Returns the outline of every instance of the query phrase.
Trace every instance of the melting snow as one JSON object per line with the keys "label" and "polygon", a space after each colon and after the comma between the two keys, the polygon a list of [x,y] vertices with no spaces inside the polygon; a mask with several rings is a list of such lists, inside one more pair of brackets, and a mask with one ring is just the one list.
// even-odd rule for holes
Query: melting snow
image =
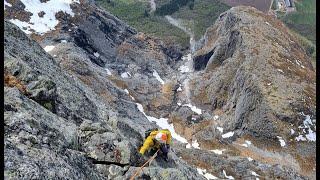
{"label": "melting snow", "polygon": [[160,119],[150,116],[146,115],[141,104],[137,103],[136,103],[138,110],[144,114],[147,119],[151,122],[156,122],[156,123],[160,128],[164,129],[168,129],[171,133],[173,138],[183,143],[188,143],[186,139],[182,137],[175,132],[174,127],[172,123],[170,124],[168,123],[168,119],[166,118],[158,118]]}
{"label": "melting snow", "polygon": [[303,137],[303,135],[300,135],[294,139],[298,140],[296,141],[306,141],[306,138]]}
{"label": "melting snow", "polygon": [[223,133],[222,138],[228,138],[233,136],[234,134],[234,132],[229,132],[224,134]]}
{"label": "melting snow", "polygon": [[108,76],[112,75],[111,71],[109,69],[105,68],[106,72],[107,70],[107,75],[110,75]]}
{"label": "melting snow", "polygon": [[241,144],[241,146],[248,147],[252,144],[251,141],[245,140],[245,143],[243,144]]}
{"label": "melting snow", "polygon": [[223,133],[223,128],[221,127],[217,127],[218,130],[222,133]]}
{"label": "melting snow", "polygon": [[[303,122],[303,127],[302,125],[298,127],[298,128],[302,129],[304,133],[306,133],[304,138],[299,132],[299,136],[295,138],[298,141],[314,141],[315,143],[316,139],[316,134],[311,128],[311,127],[315,127],[313,128],[316,129],[315,123],[314,125],[313,123],[310,116],[308,115],[304,115],[304,113],[300,113],[305,116],[305,120]],[[308,133],[307,135],[306,130],[307,128]],[[314,122],[316,121],[314,120],[313,120]]]}
{"label": "melting snow", "polygon": [[234,179],[234,177],[232,176],[227,176],[225,170],[223,170],[223,172],[224,176],[228,179]]}
{"label": "melting snow", "polygon": [[31,34],[32,32],[30,30],[30,24],[26,22],[21,21],[17,19],[10,19],[9,21],[14,24],[18,26],[21,30],[27,34]]}
{"label": "melting snow", "polygon": [[192,142],[192,147],[197,148],[195,149],[200,149],[199,144],[197,141],[197,140],[193,141]]}
{"label": "melting snow", "polygon": [[259,176],[257,177],[261,176],[256,173],[257,172],[252,171],[251,170],[251,174],[255,176]]}
{"label": "melting snow", "polygon": [[283,70],[279,69],[277,69],[279,72],[284,73]]}
{"label": "melting snow", "polygon": [[98,58],[100,55],[98,52],[94,52],[94,56]]}
{"label": "melting snow", "polygon": [[183,73],[190,72],[190,70],[188,66],[183,65],[179,67],[179,71]]}
{"label": "melting snow", "polygon": [[[21,2],[25,5],[25,9],[24,10],[32,13],[31,17],[29,22],[23,22],[17,19],[11,19],[10,21],[15,24],[23,31],[28,34],[32,33],[30,32],[31,29],[35,30],[35,32],[39,34],[43,34],[49,31],[54,30],[55,30],[55,26],[60,22],[56,19],[55,15],[60,11],[64,12],[71,15],[73,18],[74,14],[71,9],[69,5],[75,2],[79,3],[79,1],[69,0],[51,0],[44,3],[42,3],[38,0],[32,0],[34,1],[26,0],[21,0]],[[39,17],[38,13],[42,12],[40,11],[44,11],[46,13],[42,16],[44,17]]]}
{"label": "melting snow", "polygon": [[202,110],[198,108],[197,107],[190,104],[185,104],[182,106],[185,106],[191,108],[192,111],[200,115],[201,113],[202,115]]}
{"label": "melting snow", "polygon": [[209,173],[206,172],[206,169],[197,168],[197,172],[201,175],[203,175],[206,179],[210,180],[211,179],[218,179],[218,178]]}
{"label": "melting snow", "polygon": [[306,138],[310,141],[314,141],[315,143],[316,139],[316,132],[313,132],[310,128],[309,130],[309,134],[306,134]]}
{"label": "melting snow", "polygon": [[181,60],[185,60],[188,61],[192,60],[192,56],[191,53],[189,53],[181,58],[183,59]]}
{"label": "melting snow", "polygon": [[164,82],[161,78],[157,72],[158,71],[153,70],[153,76],[162,84],[164,84]]}
{"label": "melting snow", "polygon": [[248,147],[248,145],[246,144],[241,144],[241,146]]}
{"label": "melting snow", "polygon": [[56,46],[45,46],[44,50],[47,52],[48,52],[52,51],[55,47]]}
{"label": "melting snow", "polygon": [[219,150],[220,149],[217,149],[213,150],[209,150],[215,153],[216,154],[217,154],[221,155],[225,149]]}
{"label": "melting snow", "polygon": [[4,8],[5,10],[5,6],[11,7],[13,6],[9,3],[5,1],[7,0],[4,0]]}
{"label": "melting snow", "polygon": [[279,140],[281,146],[284,147],[286,144],[282,137],[278,136],[277,137]]}
{"label": "melting snow", "polygon": [[121,74],[121,77],[124,78],[129,78],[130,74],[127,72],[125,72]]}

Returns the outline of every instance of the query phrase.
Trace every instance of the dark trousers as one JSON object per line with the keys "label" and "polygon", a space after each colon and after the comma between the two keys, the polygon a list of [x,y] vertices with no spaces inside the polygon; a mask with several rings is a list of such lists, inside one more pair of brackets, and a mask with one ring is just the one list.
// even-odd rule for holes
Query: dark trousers
{"label": "dark trousers", "polygon": [[[160,149],[159,154],[160,155],[166,159],[168,158],[169,148],[169,146],[167,145],[161,145],[159,149]],[[157,150],[158,149],[152,148],[150,151],[150,156],[152,156]]]}

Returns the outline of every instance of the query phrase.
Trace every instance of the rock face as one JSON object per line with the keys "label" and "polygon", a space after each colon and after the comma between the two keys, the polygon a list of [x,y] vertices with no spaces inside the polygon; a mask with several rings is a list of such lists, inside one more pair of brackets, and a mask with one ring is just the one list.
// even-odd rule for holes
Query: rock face
{"label": "rock face", "polygon": [[[137,108],[128,95],[116,85],[118,79],[106,79],[107,72],[91,60],[86,53],[87,49],[76,46],[72,43],[63,44],[55,48],[61,52],[65,50],[65,54],[59,54],[60,62],[45,52],[43,48],[34,41],[30,39],[16,26],[5,20],[5,77],[6,81],[5,90],[5,179],[15,178],[38,179],[48,178],[91,179],[122,179],[131,177],[136,166],[140,166],[145,159],[138,156],[137,150],[143,141],[144,130],[155,127]],[[154,166],[146,168],[138,177],[153,177],[163,179],[169,177],[183,179],[189,178],[196,179],[203,179],[196,170],[185,163],[172,152],[170,162],[164,163],[162,159],[153,160]],[[73,51],[67,51],[73,47]]]}
{"label": "rock face", "polygon": [[[218,178],[254,179],[258,177],[269,179],[315,179],[315,120],[315,73],[304,51],[281,23],[267,16],[253,8],[241,7],[232,8],[220,16],[213,26],[208,29],[196,52],[182,58],[182,53],[174,46],[168,46],[158,39],[135,30],[107,12],[86,1],[70,4],[74,16],[61,12],[55,14],[59,22],[56,28],[41,35],[33,33],[28,37],[16,26],[5,19],[5,58],[4,62],[5,90],[4,112],[5,132],[5,179],[38,179],[49,178],[86,179],[129,179],[149,156],[140,157],[137,150],[143,143],[145,130],[157,127],[171,128],[186,139],[179,142],[176,134],[169,156],[169,163],[157,157],[137,178],[144,179],[203,179],[211,173]],[[10,19],[17,13],[21,21],[28,21],[30,15],[20,0],[16,2],[10,1],[12,7],[5,6],[5,18]],[[182,71],[181,67],[192,62],[195,71]]]}
{"label": "rock face", "polygon": [[[227,129],[234,130],[241,130],[242,133],[248,133],[253,136],[267,138],[276,138],[276,135],[290,137],[290,128],[296,128],[303,123],[306,115],[310,115],[311,119],[315,119],[315,72],[307,56],[284,26],[275,20],[268,20],[271,17],[265,16],[252,8],[233,8],[220,16],[215,25],[208,29],[205,37],[206,41],[202,48],[195,53],[194,62],[195,69],[200,71],[204,70],[202,74],[193,80],[193,97],[194,101],[198,102],[214,111],[221,108],[225,113],[223,119],[228,125]],[[200,82],[200,78],[208,78],[208,80]]]}
{"label": "rock face", "polygon": [[[235,7],[222,14],[213,26],[207,29],[203,46],[195,52],[193,63],[195,70],[199,72],[191,82],[192,100],[199,106],[214,114],[220,111],[221,115],[214,126],[204,131],[200,134],[207,134],[218,126],[223,127],[226,132],[231,131],[235,133],[233,138],[246,135],[262,141],[273,140],[278,143],[278,147],[282,146],[278,139],[283,139],[287,147],[286,151],[302,158],[309,157],[315,159],[315,151],[309,151],[303,155],[296,151],[301,148],[313,149],[315,145],[315,121],[316,117],[315,90],[315,72],[305,52],[283,24],[278,21],[267,16],[253,8],[245,7]],[[219,133],[215,133],[212,137],[205,140],[219,138]],[[302,137],[306,142],[298,141]]]}

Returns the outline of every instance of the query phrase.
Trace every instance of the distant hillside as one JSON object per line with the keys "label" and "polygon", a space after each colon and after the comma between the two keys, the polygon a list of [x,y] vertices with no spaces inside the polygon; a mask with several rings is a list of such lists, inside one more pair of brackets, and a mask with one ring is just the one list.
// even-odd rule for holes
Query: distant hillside
{"label": "distant hillside", "polygon": [[135,28],[139,31],[159,37],[168,42],[176,42],[185,47],[189,46],[189,36],[181,30],[171,25],[164,17],[166,15],[171,15],[174,17],[194,21],[194,28],[196,39],[198,39],[205,33],[205,29],[212,25],[220,14],[230,8],[230,7],[216,0],[173,0],[167,0],[159,1],[155,0],[156,6],[156,11],[151,12],[150,1],[128,0],[110,0],[106,1],[102,0],[97,0],[97,4],[109,11]]}
{"label": "distant hillside", "polygon": [[316,0],[297,0],[299,1],[294,1],[294,3],[296,10],[295,12],[286,13],[282,12],[278,12],[276,13],[277,17],[283,21],[290,29],[294,31],[299,38],[300,39],[300,43],[304,46],[309,56],[312,56],[313,60],[316,61],[316,27]]}

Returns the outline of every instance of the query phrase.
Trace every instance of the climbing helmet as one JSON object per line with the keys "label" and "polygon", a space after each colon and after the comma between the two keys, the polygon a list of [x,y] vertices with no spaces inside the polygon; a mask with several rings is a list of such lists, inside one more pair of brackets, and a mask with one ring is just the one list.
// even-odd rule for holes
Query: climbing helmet
{"label": "climbing helmet", "polygon": [[156,134],[155,138],[158,142],[162,143],[166,143],[167,139],[167,135],[164,133],[160,132]]}

